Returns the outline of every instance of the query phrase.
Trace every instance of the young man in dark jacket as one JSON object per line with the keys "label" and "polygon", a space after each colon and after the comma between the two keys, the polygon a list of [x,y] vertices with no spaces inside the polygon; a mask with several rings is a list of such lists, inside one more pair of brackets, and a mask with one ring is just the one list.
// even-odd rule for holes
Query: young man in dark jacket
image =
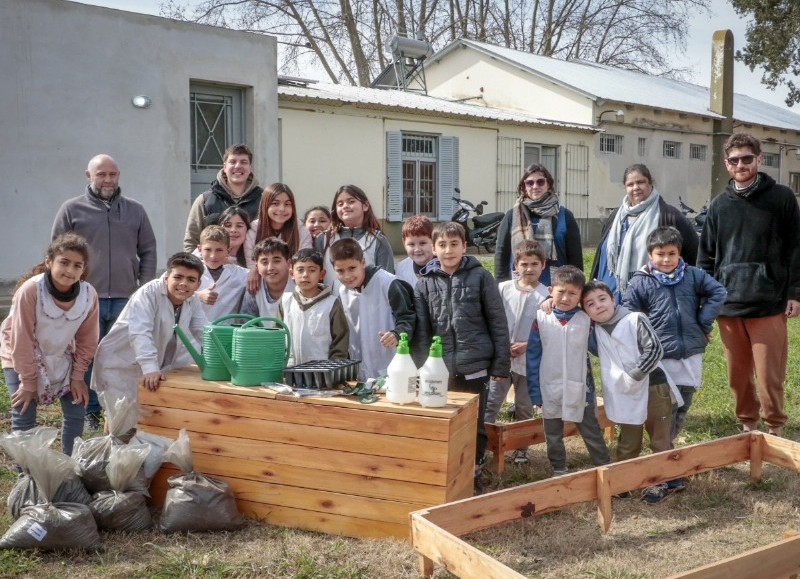
{"label": "young man in dark jacket", "polygon": [[728,364],[729,384],[735,399],[737,417],[744,431],[756,430],[760,414],[771,434],[781,435],[785,422],[783,383],[785,379],[788,349],[787,318],[800,315],[800,212],[797,200],[790,189],[777,183],[766,174],[758,171],[762,163],[760,141],[747,133],[736,133],[729,138],[724,146],[726,166],[731,179],[725,191],[712,200],[701,237],[698,265],[724,285],[727,291],[727,299],[717,320]]}
{"label": "young man in dark jacket", "polygon": [[453,222],[437,224],[433,231],[434,259],[421,271],[422,275],[415,288],[416,332],[412,347],[414,359],[419,367],[425,362],[434,335],[442,337],[443,358],[450,374],[449,388],[455,391],[479,394],[478,424],[476,454],[476,476],[478,475],[488,440],[484,426],[484,417],[490,377],[500,381],[510,376],[510,344],[506,316],[496,281],[475,257],[466,255],[466,239],[463,227]]}

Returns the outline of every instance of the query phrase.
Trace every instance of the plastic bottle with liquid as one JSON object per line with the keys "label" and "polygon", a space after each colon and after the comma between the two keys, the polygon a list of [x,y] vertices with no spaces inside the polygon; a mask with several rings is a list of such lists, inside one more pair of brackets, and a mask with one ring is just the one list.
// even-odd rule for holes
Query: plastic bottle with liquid
{"label": "plastic bottle with liquid", "polygon": [[387,368],[386,399],[390,402],[397,404],[409,404],[416,400],[418,370],[409,352],[408,334],[401,333],[396,353]]}
{"label": "plastic bottle with liquid", "polygon": [[447,397],[449,377],[449,373],[442,357],[442,345],[440,336],[434,336],[428,358],[419,371],[419,387],[418,402],[424,407],[444,407],[447,403]]}

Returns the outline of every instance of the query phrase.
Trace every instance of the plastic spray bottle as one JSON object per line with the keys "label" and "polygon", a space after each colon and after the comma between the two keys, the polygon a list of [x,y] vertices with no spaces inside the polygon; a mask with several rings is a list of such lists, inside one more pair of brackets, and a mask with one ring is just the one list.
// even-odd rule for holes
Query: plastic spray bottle
{"label": "plastic spray bottle", "polygon": [[438,336],[434,336],[428,358],[422,367],[419,372],[419,392],[418,401],[424,407],[444,407],[447,403],[447,397],[449,377],[449,373],[442,357],[442,349],[441,338]]}
{"label": "plastic spray bottle", "polygon": [[388,401],[397,404],[408,404],[416,401],[417,379],[418,370],[411,357],[409,351],[408,334],[401,333],[396,353],[387,369],[387,384],[386,397]]}

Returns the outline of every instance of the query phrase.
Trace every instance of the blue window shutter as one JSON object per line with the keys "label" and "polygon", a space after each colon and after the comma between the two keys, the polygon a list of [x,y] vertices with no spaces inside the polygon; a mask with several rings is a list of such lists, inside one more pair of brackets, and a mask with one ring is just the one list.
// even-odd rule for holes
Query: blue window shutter
{"label": "blue window shutter", "polygon": [[439,137],[438,142],[438,221],[450,221],[454,211],[454,203],[451,198],[456,195],[454,189],[459,186],[459,145],[457,137]]}
{"label": "blue window shutter", "polygon": [[403,218],[402,211],[402,134],[399,132],[387,132],[387,201],[386,208],[387,220],[391,222],[402,222]]}

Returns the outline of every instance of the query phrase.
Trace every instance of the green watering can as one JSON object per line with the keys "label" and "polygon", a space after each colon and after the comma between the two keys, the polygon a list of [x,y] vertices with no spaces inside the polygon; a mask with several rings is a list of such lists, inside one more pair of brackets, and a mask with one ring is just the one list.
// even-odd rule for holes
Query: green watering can
{"label": "green watering can", "polygon": [[[282,382],[287,361],[290,355],[291,343],[290,333],[286,325],[279,319],[268,317],[258,317],[233,330],[232,353],[229,357],[216,334],[212,332],[212,339],[219,344],[216,350],[220,351],[223,362],[230,372],[232,384],[242,386],[257,386],[267,382]],[[272,322],[278,327],[265,327],[264,321]]]}
{"label": "green watering can", "polygon": [[[252,320],[253,316],[246,314],[230,314],[219,318],[204,327],[202,345],[203,354],[198,353],[182,329],[176,324],[173,329],[181,340],[200,369],[202,379],[209,381],[231,381],[231,374],[224,362],[220,352],[224,352],[228,358],[231,354],[234,331],[237,326],[220,323],[229,319],[243,319]],[[218,338],[215,342],[214,337]]]}

